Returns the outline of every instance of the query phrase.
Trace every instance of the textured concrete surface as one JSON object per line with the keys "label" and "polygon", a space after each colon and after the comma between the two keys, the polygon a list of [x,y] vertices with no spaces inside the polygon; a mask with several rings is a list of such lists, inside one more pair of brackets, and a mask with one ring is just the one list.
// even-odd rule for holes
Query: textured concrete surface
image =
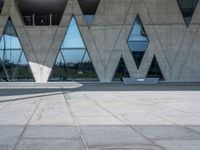
{"label": "textured concrete surface", "polygon": [[[47,82],[66,32],[71,17],[74,15],[78,24],[80,31],[100,81],[101,82],[111,82],[119,62],[121,56],[122,56],[126,64],[128,70],[131,77],[136,78],[145,78],[148,71],[152,60],[155,54],[164,77],[167,82],[200,82],[200,58],[199,44],[200,38],[200,32],[199,28],[200,20],[200,1],[198,4],[194,13],[190,24],[188,28],[186,26],[182,15],[176,0],[100,0],[100,2],[96,12],[93,24],[89,28],[87,25],[79,5],[78,0],[68,0],[67,4],[65,9],[59,26],[43,27],[38,26],[32,27],[28,27],[24,25],[20,10],[18,8],[14,0],[4,0],[5,2],[4,6],[0,15],[0,35],[1,35],[5,27],[8,17],[10,16],[17,32],[22,46],[28,60],[34,76],[37,82]],[[136,66],[134,60],[128,47],[127,40],[131,31],[134,20],[137,15],[139,15],[146,31],[150,42],[142,61],[139,71]]]}
{"label": "textured concrete surface", "polygon": [[102,84],[61,83],[52,84],[22,84],[18,83],[14,84],[10,84],[0,83],[0,150],[80,150],[123,150],[127,149],[134,150],[200,150],[200,84],[169,84],[147,85]]}

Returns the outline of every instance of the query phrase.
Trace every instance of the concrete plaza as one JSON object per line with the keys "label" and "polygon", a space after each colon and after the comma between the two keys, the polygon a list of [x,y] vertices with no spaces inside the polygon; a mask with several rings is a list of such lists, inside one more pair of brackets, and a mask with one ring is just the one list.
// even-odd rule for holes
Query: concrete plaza
{"label": "concrete plaza", "polygon": [[67,83],[63,84],[59,83],[40,84],[0,83],[0,150],[200,150],[200,84],[167,84],[163,83],[156,85],[136,85],[112,84],[93,84]]}

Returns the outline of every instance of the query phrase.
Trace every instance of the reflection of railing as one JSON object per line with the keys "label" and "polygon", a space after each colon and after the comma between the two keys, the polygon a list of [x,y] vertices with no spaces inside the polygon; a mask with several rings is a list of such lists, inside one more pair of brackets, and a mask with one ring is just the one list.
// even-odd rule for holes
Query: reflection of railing
{"label": "reflection of railing", "polygon": [[47,15],[44,15],[40,16],[32,14],[34,15],[30,16],[23,16],[23,17],[25,24],[25,25],[32,26],[48,26],[55,25],[59,25],[59,24],[61,17],[60,15],[51,14]]}

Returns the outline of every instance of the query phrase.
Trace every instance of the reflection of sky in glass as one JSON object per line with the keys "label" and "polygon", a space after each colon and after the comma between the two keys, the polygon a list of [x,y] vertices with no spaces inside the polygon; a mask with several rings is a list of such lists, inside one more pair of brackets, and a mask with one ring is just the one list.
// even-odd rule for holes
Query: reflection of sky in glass
{"label": "reflection of sky in glass", "polygon": [[148,39],[142,24],[140,18],[137,16],[134,23],[130,36],[129,37],[129,41],[128,39],[129,43],[131,41],[148,41]]}
{"label": "reflection of sky in glass", "polygon": [[[57,60],[57,64],[61,63],[59,62],[64,63],[81,63],[83,59],[83,62],[87,62],[91,60],[90,59],[86,51],[85,50],[78,50],[72,49],[74,50],[65,50],[61,51],[61,53],[60,52]],[[66,62],[64,62],[65,59]],[[62,55],[60,54],[62,53]],[[64,60],[63,59],[64,56]],[[85,53],[86,52],[86,55]]]}
{"label": "reflection of sky in glass", "polygon": [[128,42],[129,48],[130,48],[132,52],[145,52],[148,46],[149,42],[149,40],[147,36],[143,26],[140,18],[138,17],[140,16],[137,16],[133,25],[133,27],[129,37]]}
{"label": "reflection of sky in glass", "polygon": [[63,44],[61,48],[85,48],[84,42],[83,42],[80,32],[78,28],[78,26],[74,17],[72,17],[71,21],[68,28],[66,36],[65,36]]}
{"label": "reflection of sky in glass", "polygon": [[[58,56],[56,64],[62,63],[78,63],[91,61],[88,54],[80,32],[78,26],[74,17],[72,17],[71,21],[68,28],[67,32],[65,36],[64,41],[61,48],[61,51]],[[63,59],[64,56],[64,61]]]}
{"label": "reflection of sky in glass", "polygon": [[5,75],[0,77],[0,82],[16,82],[25,81],[29,82],[30,81],[34,81],[31,71],[28,65],[28,63],[26,59],[16,32],[12,23],[11,19],[9,18],[8,20],[4,31],[3,34],[0,39],[0,61],[1,59],[0,68],[0,74]]}
{"label": "reflection of sky in glass", "polygon": [[1,40],[0,43],[0,49],[5,49],[3,48],[8,49],[21,49],[21,46],[18,38],[13,36],[7,35],[3,35]]}
{"label": "reflection of sky in glass", "polygon": [[138,41],[140,42],[128,42],[129,46],[130,47],[132,51],[137,52],[145,52],[145,50],[146,50],[148,46],[148,42],[140,41],[142,42]]}
{"label": "reflection of sky in glass", "polygon": [[[8,22],[4,32],[2,36],[1,35],[0,46],[0,55],[1,60],[9,60],[9,62],[21,64],[27,64],[27,62],[24,53],[21,55],[22,49],[19,39],[15,31],[12,23],[11,20],[8,20]],[[21,56],[21,59],[20,57]]]}
{"label": "reflection of sky in glass", "polygon": [[52,74],[49,80],[52,81],[58,81],[63,80],[61,81],[72,80],[88,80],[86,79],[93,80],[97,78],[97,77],[90,58],[84,43],[80,32],[78,26],[74,17],[72,17],[71,21],[69,24],[68,29],[66,34],[60,51],[56,60],[56,62],[54,67],[52,71]]}
{"label": "reflection of sky in glass", "polygon": [[[4,60],[3,59],[3,51],[0,50],[0,60]],[[0,62],[1,62],[2,61],[0,61]]]}
{"label": "reflection of sky in glass", "polygon": [[92,24],[94,20],[94,15],[84,15],[86,21],[89,26],[92,25]]}
{"label": "reflection of sky in glass", "polygon": [[21,51],[17,50],[18,51],[14,51],[14,54],[12,50],[6,50],[5,52],[5,56],[4,60],[9,60],[9,63],[12,63],[17,64],[21,55]]}

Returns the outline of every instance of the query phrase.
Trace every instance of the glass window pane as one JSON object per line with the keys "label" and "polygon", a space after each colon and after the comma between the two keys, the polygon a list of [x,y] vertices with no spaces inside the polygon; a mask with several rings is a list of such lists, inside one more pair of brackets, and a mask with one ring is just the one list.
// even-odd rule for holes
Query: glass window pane
{"label": "glass window pane", "polygon": [[120,58],[120,60],[117,68],[113,78],[114,81],[123,81],[123,78],[129,78],[130,76],[128,70],[124,61],[123,58]]}
{"label": "glass window pane", "polygon": [[61,50],[61,52],[63,55],[65,59],[65,63],[68,63],[66,64],[71,63],[72,64],[81,63],[82,60],[85,52],[85,48],[84,50],[80,50],[74,49],[73,50],[69,49],[67,50]]}
{"label": "glass window pane", "polygon": [[49,81],[71,81],[73,80],[78,81],[82,80],[97,81],[98,79],[94,68],[84,43],[80,32],[78,28],[78,26],[74,17],[73,16],[69,25],[61,48],[52,71]]}
{"label": "glass window pane", "polygon": [[144,54],[147,49],[149,44],[149,40],[147,35],[144,29],[143,25],[139,16],[140,15],[137,15],[135,20],[130,34],[128,40],[128,45],[136,64],[136,65],[138,69],[140,65],[143,58]]}
{"label": "glass window pane", "polygon": [[84,42],[83,41],[79,30],[77,26],[76,21],[74,17],[73,16],[69,25],[67,33],[64,39],[64,41],[62,45],[62,49],[67,48],[85,48]]}
{"label": "glass window pane", "polygon": [[6,26],[0,41],[0,79],[1,83],[3,81],[17,82],[21,81],[30,82],[34,81],[31,70],[27,61],[16,32],[12,23],[11,19],[9,18]]}
{"label": "glass window pane", "polygon": [[93,19],[94,21],[94,16],[98,7],[100,0],[78,0],[82,11],[86,21],[89,26],[92,25]]}
{"label": "glass window pane", "polygon": [[183,15],[186,26],[188,27],[190,23],[196,7],[199,1],[200,0],[177,0],[178,3],[182,14]]}
{"label": "glass window pane", "polygon": [[157,60],[155,56],[154,57],[150,66],[149,70],[147,74],[147,78],[159,78],[159,80],[164,80],[164,78],[160,68]]}
{"label": "glass window pane", "polygon": [[91,26],[94,20],[94,17],[96,16],[92,15],[84,15],[86,21],[89,26]]}

